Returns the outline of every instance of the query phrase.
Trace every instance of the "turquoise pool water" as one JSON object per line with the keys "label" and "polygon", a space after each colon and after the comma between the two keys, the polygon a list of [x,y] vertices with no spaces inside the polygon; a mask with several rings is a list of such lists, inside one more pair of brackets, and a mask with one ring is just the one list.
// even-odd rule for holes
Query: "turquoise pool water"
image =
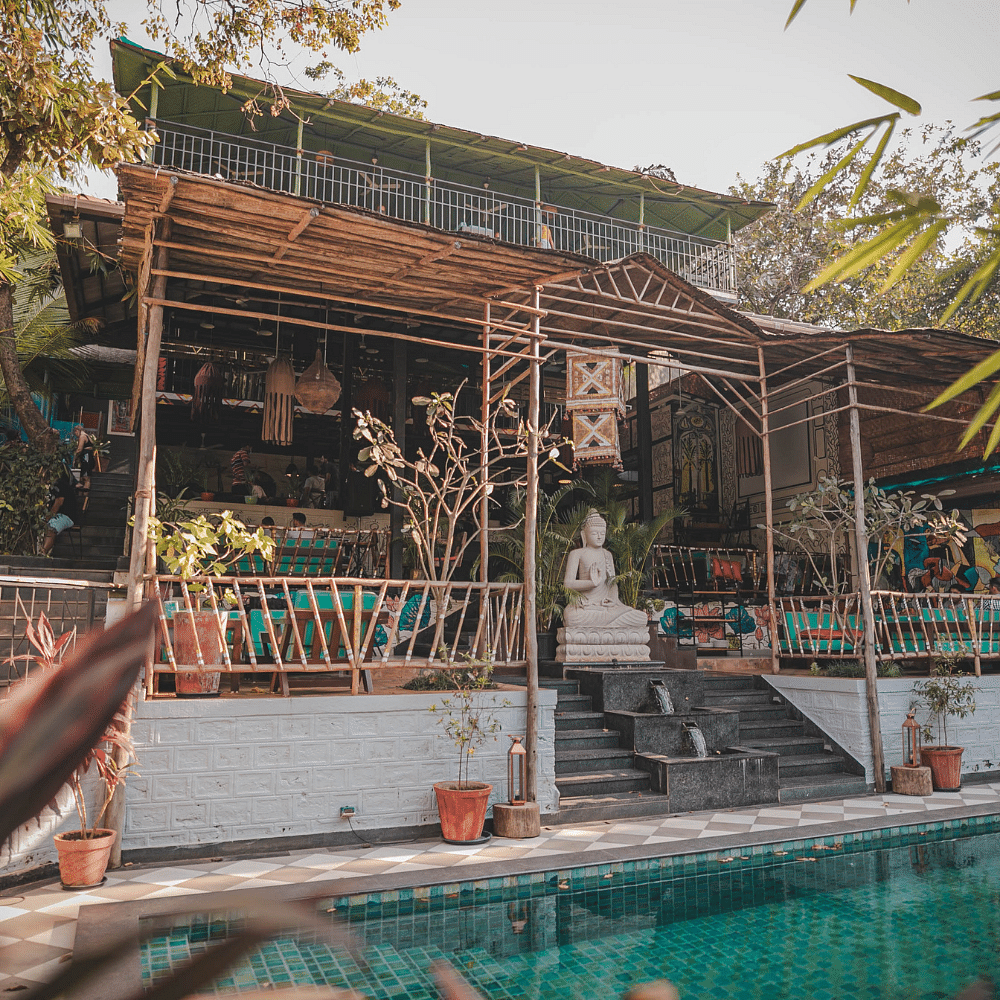
{"label": "turquoise pool water", "polygon": [[[345,921],[361,946],[355,956],[306,939],[284,938],[267,944],[214,986],[220,996],[272,984],[317,983],[352,987],[370,998],[436,999],[428,970],[433,961],[447,959],[487,997],[535,1000],[617,997],[632,984],[664,978],[674,982],[683,998],[813,999],[876,998],[923,1000],[950,998],[981,976],[1000,979],[1000,832],[955,837],[954,831],[896,831],[875,842],[834,839],[650,862],[638,862],[322,902]],[[227,932],[227,917],[208,917],[146,944],[141,958],[146,982]]]}

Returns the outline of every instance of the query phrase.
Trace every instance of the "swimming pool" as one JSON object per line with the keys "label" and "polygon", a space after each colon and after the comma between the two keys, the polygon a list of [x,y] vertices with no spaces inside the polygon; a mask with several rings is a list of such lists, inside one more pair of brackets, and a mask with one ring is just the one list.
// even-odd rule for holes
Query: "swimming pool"
{"label": "swimming pool", "polygon": [[[672,980],[685,998],[922,998],[951,997],[980,976],[1000,977],[1000,821],[985,818],[977,827],[989,831],[956,837],[956,828],[876,831],[877,837],[837,838],[611,865],[326,900],[320,906],[341,916],[362,945],[355,957],[306,939],[285,938],[268,943],[215,985],[220,996],[272,984],[315,983],[352,987],[373,998],[436,998],[428,970],[433,961],[446,958],[487,997],[526,1000],[615,997],[635,983],[661,978]],[[160,973],[227,932],[229,918],[219,916],[176,926],[169,935],[146,943],[141,957],[144,982],[156,981]]]}

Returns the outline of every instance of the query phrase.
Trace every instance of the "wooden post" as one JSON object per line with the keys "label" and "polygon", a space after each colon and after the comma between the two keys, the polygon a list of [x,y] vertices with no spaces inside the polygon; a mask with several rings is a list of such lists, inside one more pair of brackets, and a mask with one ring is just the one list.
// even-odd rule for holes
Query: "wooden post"
{"label": "wooden post", "polygon": [[760,378],[762,455],[764,476],[767,575],[768,602],[770,625],[771,657],[771,669],[773,674],[777,674],[780,670],[778,627],[778,619],[775,590],[773,488],[771,466],[769,405],[765,358],[762,346],[758,345],[758,357]]}
{"label": "wooden post", "polygon": [[858,582],[861,598],[864,627],[864,652],[866,697],[876,792],[884,792],[886,787],[885,770],[877,690],[877,670],[875,654],[875,624],[867,555],[868,549],[868,538],[865,521],[864,474],[862,461],[857,389],[852,347],[849,342],[846,347],[846,364],[852,468],[854,486],[856,559]]}
{"label": "wooden post", "polygon": [[[127,597],[129,610],[137,610],[143,598],[143,577],[146,570],[148,550],[152,543],[147,539],[150,515],[155,508],[156,406],[156,384],[163,325],[163,305],[151,304],[147,311],[147,326],[141,387],[138,461]],[[160,302],[165,298],[167,279],[163,274],[157,274],[152,281],[151,298]],[[155,250],[158,271],[165,271],[168,266],[168,250],[162,247]],[[161,234],[164,239],[169,239],[169,223],[164,221]]]}
{"label": "wooden post", "polygon": [[[406,420],[409,401],[407,395],[407,343],[401,340],[393,340],[394,365],[393,380],[393,404],[392,427],[396,442],[405,455],[406,448]],[[393,579],[401,579],[403,574],[402,559],[404,543],[403,532],[403,511],[401,507],[390,505],[390,547],[389,576]],[[393,487],[397,500],[402,498],[402,491],[397,487]]]}
{"label": "wooden post", "polygon": [[489,417],[489,402],[491,391],[491,356],[489,349],[491,308],[488,300],[484,305],[482,340],[484,351],[482,358],[482,379],[481,418],[482,428],[480,441],[481,457],[481,491],[479,503],[479,521],[480,581],[484,583],[488,581],[489,547],[488,549],[489,489],[490,468],[488,459],[489,437],[487,426]]}
{"label": "wooden post", "polygon": [[540,327],[540,288],[535,286],[533,298],[534,311],[530,349],[529,406],[528,410],[524,540],[524,622],[526,667],[527,713],[525,730],[526,766],[526,797],[529,802],[537,802],[538,715],[538,652],[536,626],[536,542],[538,495],[538,455],[541,388]]}
{"label": "wooden post", "polygon": [[294,183],[294,192],[295,196],[300,196],[301,190],[303,155],[304,121],[300,116],[298,123],[296,146],[296,171]]}
{"label": "wooden post", "polygon": [[651,417],[649,403],[649,390],[648,365],[636,361],[636,409],[638,468],[638,519],[643,522],[651,521],[653,517],[652,440]]}
{"label": "wooden post", "polygon": [[340,401],[340,442],[338,462],[340,481],[340,505],[343,510],[346,490],[351,472],[351,460],[354,453],[354,441],[353,437],[354,419],[352,414],[353,402],[353,381],[356,352],[356,334],[345,332],[343,337],[342,356],[342,387]]}
{"label": "wooden post", "polygon": [[432,181],[431,146],[429,137],[425,142],[425,196],[423,220],[426,225],[430,225],[432,221],[431,187]]}

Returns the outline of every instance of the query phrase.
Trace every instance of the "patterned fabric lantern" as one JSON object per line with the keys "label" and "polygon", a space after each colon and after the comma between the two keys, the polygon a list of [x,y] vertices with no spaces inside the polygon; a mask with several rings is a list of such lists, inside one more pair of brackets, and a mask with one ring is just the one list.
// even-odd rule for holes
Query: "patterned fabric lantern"
{"label": "patterned fabric lantern", "polygon": [[572,418],[575,460],[579,463],[606,464],[621,469],[621,460],[617,421],[625,416],[625,407],[621,397],[621,364],[616,348],[606,348],[601,355],[575,353],[567,351],[567,400],[566,407]]}
{"label": "patterned fabric lantern", "polygon": [[325,413],[341,396],[341,384],[327,368],[324,362],[321,351],[317,348],[315,360],[303,373],[295,385],[294,394],[303,407],[314,413]]}
{"label": "patterned fabric lantern", "polygon": [[262,438],[263,442],[286,446],[292,444],[292,428],[294,409],[295,378],[293,368],[287,357],[280,355],[270,365],[265,376],[264,408]]}
{"label": "patterned fabric lantern", "polygon": [[205,363],[195,376],[190,414],[192,422],[206,424],[218,422],[221,418],[222,400],[225,382],[223,370],[212,363]]}

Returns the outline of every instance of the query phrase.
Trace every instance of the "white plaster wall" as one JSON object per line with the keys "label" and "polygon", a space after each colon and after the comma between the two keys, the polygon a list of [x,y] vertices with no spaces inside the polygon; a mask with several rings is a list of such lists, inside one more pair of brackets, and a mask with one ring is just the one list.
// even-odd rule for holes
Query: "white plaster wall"
{"label": "white plaster wall", "polygon": [[[778,675],[765,675],[765,679],[797,709],[864,765],[867,782],[874,782],[874,773],[863,679]],[[962,762],[963,773],[1000,769],[1000,677],[992,675],[971,679],[976,685],[976,712],[964,720],[951,717],[948,721],[949,744],[965,747]],[[902,723],[916,696],[913,691],[915,679],[882,678],[877,681],[882,740],[887,772],[890,765],[902,763]],[[917,720],[922,723],[928,720],[927,710],[917,711]]]}
{"label": "white plaster wall", "polygon": [[[428,708],[443,696],[438,692],[406,695],[322,696],[258,699],[163,700],[142,703],[132,730],[142,773],[127,785],[125,851],[351,831],[348,822],[340,817],[340,806],[356,806],[355,829],[429,825],[438,822],[432,783],[457,778],[458,749],[444,736]],[[506,800],[507,734],[524,734],[526,699],[525,691],[485,692],[484,699],[511,705],[495,709],[503,731],[474,754],[471,778],[493,783],[492,801]],[[543,815],[559,809],[554,770],[554,691],[539,692],[538,800]]]}

